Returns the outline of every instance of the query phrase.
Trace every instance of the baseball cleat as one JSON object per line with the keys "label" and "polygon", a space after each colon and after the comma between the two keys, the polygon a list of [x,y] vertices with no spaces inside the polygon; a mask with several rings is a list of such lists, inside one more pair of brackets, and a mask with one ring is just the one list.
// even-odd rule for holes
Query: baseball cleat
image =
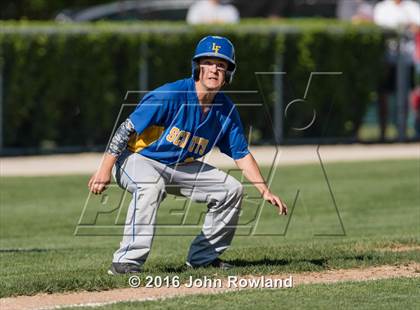
{"label": "baseball cleat", "polygon": [[228,270],[234,267],[234,266],[230,264],[225,262],[218,258],[215,259],[215,260],[210,263],[206,265],[193,265],[189,262],[187,261],[186,263],[187,267],[192,268],[209,267],[213,267],[218,268],[224,270]]}
{"label": "baseball cleat", "polygon": [[218,258],[217,257],[214,261],[209,264],[209,266],[214,267],[221,269],[226,270],[233,268],[234,266],[230,264],[225,262],[222,260]]}
{"label": "baseball cleat", "polygon": [[141,266],[139,265],[128,263],[112,263],[111,267],[110,267],[107,272],[110,275],[112,275],[127,274],[132,273],[137,273],[141,272]]}

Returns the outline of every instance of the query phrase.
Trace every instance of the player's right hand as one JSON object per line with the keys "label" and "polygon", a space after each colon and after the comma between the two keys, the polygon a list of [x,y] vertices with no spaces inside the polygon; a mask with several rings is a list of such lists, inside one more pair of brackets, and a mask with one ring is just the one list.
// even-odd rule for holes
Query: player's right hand
{"label": "player's right hand", "polygon": [[100,169],[91,177],[88,183],[88,187],[91,192],[95,194],[101,194],[107,187],[111,180],[111,172],[105,171],[103,171]]}

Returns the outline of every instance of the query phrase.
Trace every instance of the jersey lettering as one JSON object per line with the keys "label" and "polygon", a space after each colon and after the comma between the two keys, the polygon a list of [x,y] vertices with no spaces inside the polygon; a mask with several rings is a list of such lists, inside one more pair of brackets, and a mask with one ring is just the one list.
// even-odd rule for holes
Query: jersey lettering
{"label": "jersey lettering", "polygon": [[185,148],[189,139],[191,135],[191,133],[186,131],[181,131],[183,130],[179,131],[178,135],[173,142],[173,144],[178,146],[182,148]]}
{"label": "jersey lettering", "polygon": [[197,136],[193,136],[190,140],[191,133],[187,131],[181,130],[177,127],[173,127],[167,135],[166,138],[167,141],[183,149],[188,145],[188,151],[195,154],[204,155],[207,146],[210,140]]}
{"label": "jersey lettering", "polygon": [[195,136],[191,139],[191,140],[188,150],[188,151],[192,153],[193,151],[194,153],[194,149],[195,147],[198,143],[199,137]]}
{"label": "jersey lettering", "polygon": [[170,131],[170,133],[166,136],[166,140],[169,142],[173,142],[178,135],[180,130],[176,127],[173,127]]}
{"label": "jersey lettering", "polygon": [[208,140],[200,137],[198,141],[198,144],[195,152],[197,155],[197,153],[202,156],[205,152],[206,148],[208,144]]}

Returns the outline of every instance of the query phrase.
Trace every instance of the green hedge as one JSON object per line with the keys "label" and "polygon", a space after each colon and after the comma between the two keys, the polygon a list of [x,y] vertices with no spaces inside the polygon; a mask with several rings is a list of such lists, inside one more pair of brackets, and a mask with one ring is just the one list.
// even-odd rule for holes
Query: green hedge
{"label": "green hedge", "polygon": [[[284,128],[285,138],[316,137],[353,137],[378,86],[383,66],[384,36],[378,28],[371,26],[354,26],[327,21],[293,21],[286,23],[254,21],[247,21],[235,26],[210,28],[202,27],[193,28],[181,23],[112,23],[62,25],[50,23],[19,22],[0,22],[0,56],[3,78],[3,138],[5,147],[40,147],[49,143],[58,146],[89,146],[106,144],[111,132],[127,90],[139,90],[139,73],[146,59],[148,65],[149,89],[191,74],[191,56],[198,39],[207,34],[220,34],[229,37],[236,46],[238,68],[234,82],[228,90],[258,90],[259,94],[245,94],[233,95],[241,105],[240,111],[246,127],[253,126],[254,137],[261,142],[273,140],[273,131],[271,122],[273,101],[273,75],[259,75],[258,79],[254,72],[273,71],[276,57],[281,56],[283,68],[287,73],[283,78],[283,100],[285,105],[294,99],[303,98],[310,73],[314,71],[330,72],[335,71],[344,72],[339,76],[314,76],[305,102],[289,109]],[[292,127],[302,127],[312,116],[312,107],[317,111],[317,122],[306,131],[297,131]],[[265,109],[253,107],[256,102],[265,104]],[[147,47],[147,55],[142,54],[142,44]]]}

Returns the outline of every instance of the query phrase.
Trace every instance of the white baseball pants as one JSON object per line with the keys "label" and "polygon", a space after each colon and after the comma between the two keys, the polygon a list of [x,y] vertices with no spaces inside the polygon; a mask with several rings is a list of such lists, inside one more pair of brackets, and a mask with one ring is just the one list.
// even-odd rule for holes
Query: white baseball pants
{"label": "white baseball pants", "polygon": [[238,220],[243,192],[242,184],[230,175],[210,165],[197,161],[191,163],[169,166],[147,158],[139,154],[125,151],[118,160],[114,168],[113,172],[119,186],[129,191],[133,196],[127,214],[124,230],[124,235],[119,249],[114,253],[113,262],[143,264],[146,260],[151,248],[155,231],[157,210],[167,193],[184,196],[196,202],[206,202],[208,207],[201,233],[194,239],[190,247],[187,260],[191,265],[196,266],[208,265],[229,247],[234,235]]}

